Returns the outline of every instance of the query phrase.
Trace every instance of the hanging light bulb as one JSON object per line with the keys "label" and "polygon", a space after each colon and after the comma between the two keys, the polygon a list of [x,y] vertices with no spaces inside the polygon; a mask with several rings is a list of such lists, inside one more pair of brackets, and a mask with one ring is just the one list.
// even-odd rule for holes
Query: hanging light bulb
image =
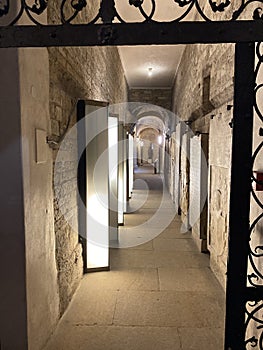
{"label": "hanging light bulb", "polygon": [[153,73],[153,68],[149,67],[151,68],[148,68],[148,76],[151,77]]}

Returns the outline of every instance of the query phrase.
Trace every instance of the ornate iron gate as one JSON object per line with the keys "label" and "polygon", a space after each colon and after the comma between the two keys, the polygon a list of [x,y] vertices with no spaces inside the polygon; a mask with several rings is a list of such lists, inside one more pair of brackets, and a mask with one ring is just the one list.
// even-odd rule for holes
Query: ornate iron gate
{"label": "ornate iron gate", "polygon": [[[263,9],[263,0],[170,0],[176,10],[175,18],[167,22],[156,18],[158,0],[126,0],[128,6],[137,10],[142,19],[141,23],[127,23],[117,8],[114,0],[101,0],[96,14],[90,19],[92,3],[86,0],[63,0],[59,1],[43,0],[0,0],[0,48],[15,47],[83,46],[128,45],[207,43],[236,43],[235,84],[233,131],[232,175],[231,180],[229,251],[227,281],[226,326],[225,350],[263,349],[263,267],[262,270],[263,244],[253,245],[252,237],[254,229],[263,217],[263,203],[251,183],[262,186],[262,182],[252,171],[255,162],[263,147],[263,142],[259,143],[252,156],[254,109],[261,123],[263,122],[263,114],[257,97],[263,87],[259,80],[260,73],[263,63],[263,48],[257,43],[256,57],[257,61],[255,68],[255,42],[263,41]],[[52,26],[41,22],[47,10],[56,12]],[[251,198],[259,208],[259,215],[250,221]],[[263,137],[263,129],[259,127],[259,134]],[[25,17],[27,25],[20,25],[22,17],[25,24]],[[149,5],[146,11],[145,4]]]}

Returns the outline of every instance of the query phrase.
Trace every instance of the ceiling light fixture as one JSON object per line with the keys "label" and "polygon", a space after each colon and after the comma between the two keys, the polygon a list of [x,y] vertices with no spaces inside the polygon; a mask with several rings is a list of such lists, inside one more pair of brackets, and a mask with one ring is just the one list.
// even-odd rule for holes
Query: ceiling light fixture
{"label": "ceiling light fixture", "polygon": [[148,68],[148,76],[151,77],[153,73],[153,68]]}

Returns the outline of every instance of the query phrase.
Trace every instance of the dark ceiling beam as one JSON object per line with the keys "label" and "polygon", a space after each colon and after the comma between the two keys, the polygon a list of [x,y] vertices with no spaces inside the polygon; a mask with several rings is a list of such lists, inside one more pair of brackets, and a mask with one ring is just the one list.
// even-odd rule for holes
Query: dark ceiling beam
{"label": "dark ceiling beam", "polygon": [[209,43],[224,43],[247,42],[263,41],[263,20],[256,20],[252,21],[188,22],[162,23],[147,22],[139,23],[119,23],[109,24],[73,25],[20,26],[16,26],[0,27],[0,48],[15,47],[47,47],[70,46],[112,46],[116,45],[120,46],[125,45],[145,45]]}

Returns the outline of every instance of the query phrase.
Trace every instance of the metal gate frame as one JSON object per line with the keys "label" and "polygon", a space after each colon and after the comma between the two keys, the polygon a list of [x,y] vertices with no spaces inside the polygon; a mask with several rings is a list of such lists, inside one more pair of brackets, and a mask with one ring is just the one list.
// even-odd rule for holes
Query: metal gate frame
{"label": "metal gate frame", "polygon": [[246,301],[255,301],[255,295],[251,295],[254,291],[258,296],[258,291],[247,287],[247,277],[249,246],[250,195],[251,185],[252,164],[251,160],[252,150],[253,128],[254,85],[255,84],[254,71],[254,53],[255,51],[254,44],[248,43],[236,44],[235,59],[235,83],[233,125],[232,164],[230,202],[229,237],[229,245],[227,275],[226,314],[226,327],[225,350],[231,350],[246,349],[244,341],[246,332],[245,321],[245,313]]}
{"label": "metal gate frame", "polygon": [[[251,185],[252,181],[257,182],[252,173],[253,164],[256,157],[263,148],[263,141],[252,156],[253,128],[254,108],[263,123],[263,118],[256,101],[255,96],[263,84],[256,86],[256,77],[263,61],[259,44],[257,51],[258,63],[255,69],[255,42],[263,42],[263,20],[262,9],[258,7],[259,2],[263,5],[263,1],[249,0],[240,0],[238,6],[234,9],[234,0],[174,0],[175,5],[181,10],[180,16],[169,22],[157,22],[154,17],[156,12],[156,0],[150,0],[152,8],[148,15],[144,9],[144,0],[129,0],[129,5],[137,8],[144,20],[140,23],[126,23],[117,10],[114,0],[101,0],[100,7],[97,14],[93,19],[82,24],[73,24],[78,15],[87,9],[88,5],[86,0],[61,0],[59,25],[42,25],[39,18],[48,9],[48,0],[36,0],[33,6],[28,5],[27,0],[17,0],[19,7],[13,16],[9,0],[2,0],[0,8],[0,48],[19,47],[95,46],[148,45],[157,44],[230,43],[236,43],[235,60],[235,81],[233,131],[231,189],[230,198],[230,216],[229,247],[227,277],[225,350],[244,350],[253,347],[263,348],[263,333],[246,339],[246,329],[251,319],[260,325],[256,328],[261,330],[263,326],[263,316],[259,320],[258,314],[259,310],[263,311],[263,286],[254,282],[263,277],[261,272],[255,267],[255,273],[248,277],[248,259],[257,254],[258,246],[253,252],[250,246],[251,232],[256,223],[263,217],[262,213],[250,226],[250,207],[251,193],[255,200],[255,195]],[[199,17],[198,21],[182,21],[194,10]],[[249,11],[251,5],[255,5],[250,14],[251,20],[241,20],[243,14]],[[22,15],[26,15],[31,25],[19,25]],[[248,312],[247,304],[254,307],[256,311]],[[257,197],[256,202],[262,210],[263,205]],[[1,20],[5,20],[5,25],[1,25]],[[118,19],[119,23],[114,23],[114,19]],[[262,127],[259,136],[263,136]]]}

